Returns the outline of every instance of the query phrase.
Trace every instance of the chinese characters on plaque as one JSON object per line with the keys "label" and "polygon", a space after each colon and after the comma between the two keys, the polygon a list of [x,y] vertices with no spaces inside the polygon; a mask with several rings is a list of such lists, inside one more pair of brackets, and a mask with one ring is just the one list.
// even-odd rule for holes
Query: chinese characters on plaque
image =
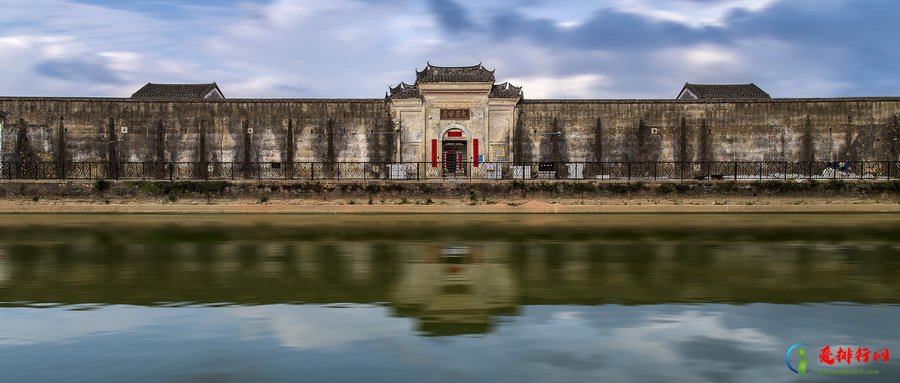
{"label": "chinese characters on plaque", "polygon": [[443,120],[466,120],[470,119],[470,109],[440,109],[440,118]]}

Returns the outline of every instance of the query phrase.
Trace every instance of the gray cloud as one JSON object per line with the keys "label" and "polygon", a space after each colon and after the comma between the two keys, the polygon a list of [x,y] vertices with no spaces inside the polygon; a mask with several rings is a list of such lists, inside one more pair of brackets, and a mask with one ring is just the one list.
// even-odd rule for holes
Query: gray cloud
{"label": "gray cloud", "polygon": [[653,20],[637,15],[606,10],[596,13],[588,22],[569,33],[567,38],[574,47],[581,48],[623,49],[650,49],[689,44],[701,41],[713,43],[720,43],[724,40],[722,31],[718,28],[710,27],[699,29],[693,29],[680,23]]}
{"label": "gray cloud", "polygon": [[61,80],[77,82],[91,82],[111,84],[120,84],[124,81],[117,77],[114,72],[105,61],[99,58],[89,58],[85,59],[77,58],[67,58],[65,59],[54,59],[46,60],[35,65],[34,70],[41,75]]}
{"label": "gray cloud", "polygon": [[472,21],[468,17],[466,8],[452,0],[429,0],[429,6],[435,17],[446,32],[453,34],[464,32],[474,25]]}
{"label": "gray cloud", "polygon": [[[900,4],[888,1],[869,1],[865,2],[837,1],[824,4],[816,0],[782,1],[762,10],[753,12],[737,8],[725,17],[723,25],[695,27],[672,21],[665,21],[646,15],[607,8],[595,12],[583,22],[573,27],[562,26],[550,19],[527,17],[513,9],[495,13],[488,24],[494,42],[525,41],[544,48],[559,57],[574,58],[567,62],[557,61],[554,71],[560,75],[602,70],[618,81],[617,88],[652,91],[652,85],[638,83],[659,75],[653,71],[679,72],[678,61],[684,58],[672,56],[669,63],[646,63],[641,60],[660,60],[663,53],[671,49],[673,54],[705,46],[708,50],[727,49],[736,60],[693,73],[682,73],[703,78],[681,78],[668,86],[685,81],[754,81],[775,84],[777,96],[894,95],[900,86],[895,67],[900,60],[900,51],[893,46],[892,38],[900,35],[900,24],[891,19],[900,9]],[[600,62],[587,58],[590,51],[614,52],[616,58]],[[802,89],[789,80],[801,78],[818,83]],[[827,94],[798,93],[817,89],[831,89]],[[711,0],[703,2],[718,3],[722,1]]]}

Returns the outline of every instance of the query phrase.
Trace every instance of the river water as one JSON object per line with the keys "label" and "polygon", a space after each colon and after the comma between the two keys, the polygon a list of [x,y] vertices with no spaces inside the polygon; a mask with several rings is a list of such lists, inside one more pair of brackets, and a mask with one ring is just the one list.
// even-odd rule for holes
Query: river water
{"label": "river water", "polygon": [[[5,382],[511,382],[618,382],[899,381],[899,360],[843,360],[827,366],[818,357],[827,345],[836,358],[838,349],[900,352],[900,218],[896,215],[728,215],[189,215],[8,215],[0,217],[0,381]],[[796,374],[801,357],[786,350],[801,342],[808,353],[808,375]],[[828,376],[838,368],[877,371],[878,375]]]}

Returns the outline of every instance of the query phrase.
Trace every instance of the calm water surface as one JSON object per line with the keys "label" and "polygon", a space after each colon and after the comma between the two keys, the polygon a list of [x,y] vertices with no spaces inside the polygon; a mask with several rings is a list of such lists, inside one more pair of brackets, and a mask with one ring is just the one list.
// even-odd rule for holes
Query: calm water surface
{"label": "calm water surface", "polygon": [[[900,381],[900,217],[893,215],[844,215],[703,215],[435,216],[225,215],[218,216],[8,215],[0,217],[0,382],[460,382],[557,382],[620,381],[625,382]],[[785,364],[785,351],[795,343],[809,343],[809,365],[812,371],[834,369],[817,361],[822,346],[885,349],[897,354],[889,361],[843,364],[880,371],[879,376],[796,375]]]}

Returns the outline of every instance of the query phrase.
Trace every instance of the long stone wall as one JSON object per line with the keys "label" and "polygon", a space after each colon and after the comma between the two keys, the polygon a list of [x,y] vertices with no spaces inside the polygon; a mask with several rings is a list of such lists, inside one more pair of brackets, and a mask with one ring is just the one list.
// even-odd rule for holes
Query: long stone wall
{"label": "long stone wall", "polygon": [[355,100],[239,100],[217,101],[140,101],[128,99],[68,99],[0,98],[0,111],[8,112],[2,134],[2,159],[6,161],[18,160],[59,161],[85,161],[268,162],[321,161],[358,161],[381,155],[377,151],[384,146],[379,137],[368,133],[390,123],[389,106],[384,100],[361,99]]}
{"label": "long stone wall", "polygon": [[[0,112],[7,112],[0,135],[0,158],[4,161],[120,161],[235,162],[392,161],[398,149],[393,135],[384,133],[395,131],[391,103],[383,99],[320,100],[316,99],[194,101],[149,101],[128,99],[0,97]],[[517,105],[510,150],[512,161],[717,161],[896,160],[900,153],[899,98],[849,98],[845,99],[784,99],[726,102],[659,100],[523,100]]]}
{"label": "long stone wall", "polygon": [[900,98],[865,98],[861,99],[782,99],[735,102],[636,100],[526,100],[521,102],[513,143],[514,156],[541,161],[757,161],[893,160],[900,154],[898,119],[900,112]]}

